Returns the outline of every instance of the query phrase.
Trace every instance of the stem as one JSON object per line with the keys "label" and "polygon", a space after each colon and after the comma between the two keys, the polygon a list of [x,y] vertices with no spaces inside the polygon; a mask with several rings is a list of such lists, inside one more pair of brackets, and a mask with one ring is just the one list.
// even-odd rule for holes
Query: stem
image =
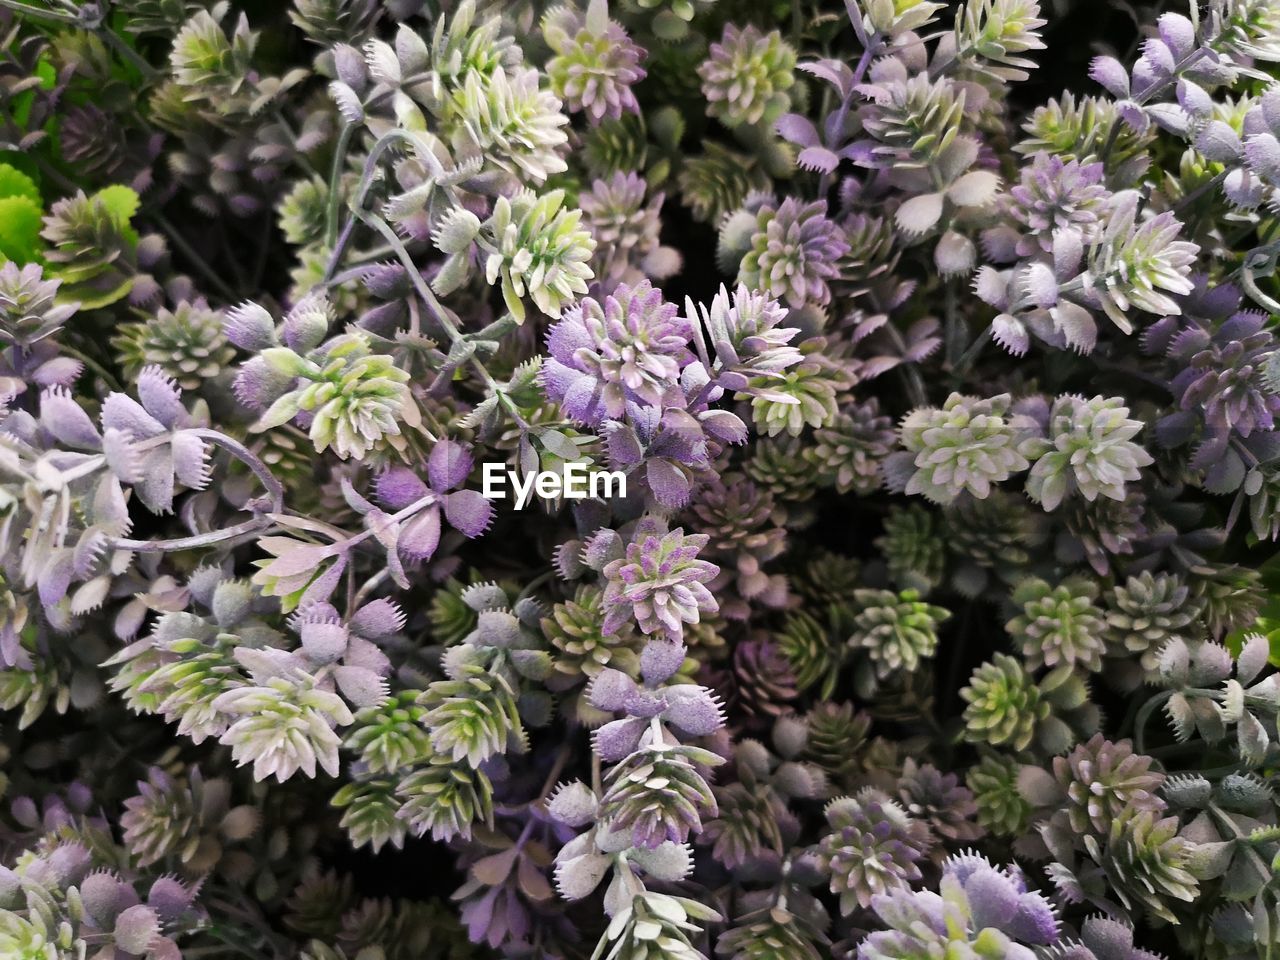
{"label": "stem", "polygon": [[954,281],[948,281],[945,285],[944,292],[946,321],[945,334],[945,354],[949,364],[953,363],[954,359],[967,332],[959,315]]}
{"label": "stem", "polygon": [[265,271],[269,254],[273,246],[271,240],[274,224],[272,215],[268,213],[263,219],[263,224],[258,242],[258,253],[255,260],[250,287],[250,295],[255,291],[261,289],[263,276]]}
{"label": "stem", "polygon": [[[860,83],[871,60],[875,46],[880,42],[878,36],[867,37],[867,42],[855,68],[852,86],[856,86]],[[842,98],[833,127],[838,137],[842,134],[852,102],[852,89],[849,96]],[[829,192],[834,172],[828,172],[821,175],[819,187],[819,195],[824,198]],[[828,147],[835,149],[839,144],[828,144]]]}
{"label": "stem", "polygon": [[555,574],[554,568],[547,571],[535,578],[522,590],[517,599],[517,602],[530,596],[539,588],[551,579]]}
{"label": "stem", "polygon": [[374,592],[389,576],[389,570],[385,567],[366,581],[354,595],[351,601],[349,613],[360,607],[368,596]]}
{"label": "stem", "polygon": [[350,143],[357,128],[351,124],[345,124],[336,145],[330,173],[329,194],[327,201],[325,238],[331,251],[337,242],[340,199],[339,185],[343,166],[345,162]]}
{"label": "stem", "polygon": [[163,74],[157,70],[136,51],[121,39],[114,31],[107,27],[100,27],[96,32],[124,59],[140,72],[149,83],[154,84],[158,82],[163,78]]}
{"label": "stem", "polygon": [[1225,171],[1212,178],[1181,198],[1169,211],[1176,214],[1199,198],[1225,181],[1229,171]]}
{"label": "stem", "polygon": [[1139,711],[1136,717],[1134,734],[1135,752],[1139,754],[1145,754],[1145,727],[1152,713],[1162,704],[1171,698],[1176,691],[1170,690],[1165,690],[1149,698]]}
{"label": "stem", "polygon": [[332,247],[328,264],[322,280],[326,286],[334,286],[333,276],[342,260],[343,255],[353,233],[357,218],[353,215],[344,226],[341,233]]}
{"label": "stem", "polygon": [[928,401],[927,391],[921,374],[914,364],[901,366],[904,381],[908,392],[914,405],[918,407],[927,405]]}
{"label": "stem", "polygon": [[113,538],[110,545],[115,549],[144,553],[176,552],[193,549],[200,549],[263,531],[272,526],[268,517],[259,517],[244,522],[234,527],[189,537],[150,541],[141,541],[124,538]]}
{"label": "stem", "polygon": [[431,290],[405,247],[392,227],[379,216],[361,210],[357,215],[363,222],[381,234],[388,243],[392,245],[397,256],[408,273],[410,280],[419,296],[431,309],[436,320],[442,326],[454,343],[465,339],[449,317],[447,312]]}
{"label": "stem", "polygon": [[961,355],[953,368],[953,372],[958,375],[963,374],[974,361],[986,345],[993,337],[993,329],[989,324]]}
{"label": "stem", "polygon": [[[437,501],[436,493],[429,493],[383,521],[385,526],[393,526],[409,518]],[[339,535],[334,537],[334,545],[340,548],[338,552],[345,553],[375,534],[373,528],[367,528],[359,533],[348,535],[343,531],[333,528]]]}
{"label": "stem", "polygon": [[249,286],[245,275],[239,262],[239,258],[233,250],[227,230],[225,220],[219,219],[217,231],[222,254],[232,274],[237,289],[243,292],[237,295],[236,299],[241,300],[253,295],[253,291]]}
{"label": "stem", "polygon": [[283,508],[284,489],[266,465],[251,450],[229,436],[214,430],[198,428],[186,431],[222,446],[238,459],[259,479],[271,500],[271,512],[279,513]]}
{"label": "stem", "polygon": [[[145,553],[170,552],[202,548],[256,533],[272,526],[271,516],[260,515],[229,528],[186,537],[163,540],[142,541],[116,537],[111,540],[113,548]],[[262,483],[272,503],[272,513],[279,513],[283,508],[283,487],[270,471],[254,453],[237,441],[217,431],[196,427],[187,432],[222,446],[243,463]]]}
{"label": "stem", "polygon": [[80,23],[80,18],[74,15],[33,6],[13,0],[0,0],[0,6],[14,11],[19,14],[50,21],[69,23]]}
{"label": "stem", "polygon": [[1268,864],[1258,853],[1254,846],[1250,843],[1249,835],[1243,832],[1231,817],[1216,804],[1210,802],[1208,810],[1218,822],[1232,833],[1240,846],[1246,850],[1264,882],[1271,878],[1272,872]]}
{"label": "stem", "polygon": [[287,134],[294,150],[293,159],[304,171],[321,180],[319,173],[306,155],[297,145],[299,139],[290,122],[285,115],[282,108],[276,107],[273,111],[273,116]]}
{"label": "stem", "polygon": [[557,782],[570,757],[572,749],[567,743],[558,752],[551,770],[538,794],[539,800],[545,800]]}
{"label": "stem", "polygon": [[373,262],[363,262],[346,269],[332,277],[325,278],[323,285],[327,288],[341,286],[346,283],[359,279],[366,274],[373,265]]}

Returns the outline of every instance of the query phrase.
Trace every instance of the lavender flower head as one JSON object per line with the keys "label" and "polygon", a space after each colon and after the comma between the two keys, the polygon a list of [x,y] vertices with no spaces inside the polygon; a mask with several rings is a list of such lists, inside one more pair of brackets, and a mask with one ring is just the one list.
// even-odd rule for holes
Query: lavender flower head
{"label": "lavender flower head", "polygon": [[647,76],[640,64],[646,52],[630,39],[620,24],[609,19],[605,0],[591,0],[584,15],[569,5],[554,6],[547,13],[542,23],[543,36],[555,55],[548,64],[547,69],[555,93],[564,100],[570,110],[586,112],[592,123],[598,123],[606,117],[619,118],[624,112],[639,113],[639,107],[631,87]]}
{"label": "lavender flower head", "polygon": [[807,203],[789,196],[778,207],[767,203],[756,216],[756,228],[749,250],[741,262],[738,281],[751,289],[764,290],[796,309],[809,301],[824,305],[832,299],[828,283],[839,276],[839,260],[850,250],[840,226],[827,217],[826,201]]}
{"label": "lavender flower head", "polygon": [[572,418],[592,426],[607,418],[622,418],[629,402],[659,406],[678,388],[677,381],[682,367],[693,358],[688,346],[691,334],[690,323],[678,315],[678,307],[665,301],[660,291],[644,280],[634,288],[621,285],[602,302],[587,297],[569,311],[547,334],[550,357],[543,367],[542,382],[549,398],[561,403]]}
{"label": "lavender flower head", "polygon": [[705,585],[719,574],[717,565],[698,559],[699,552],[707,546],[707,535],[685,534],[682,528],[669,531],[664,521],[647,517],[637,525],[623,557],[612,561],[603,568],[606,585],[603,601],[607,612],[602,629],[607,633],[616,631],[633,618],[645,634],[656,634],[677,641],[682,638],[685,624],[697,624],[702,616],[716,613],[719,604]]}
{"label": "lavender flower head", "polygon": [[1024,170],[1022,183],[1009,190],[1008,206],[1010,216],[1026,229],[1027,236],[1018,240],[1017,253],[1022,256],[1030,256],[1037,252],[1052,253],[1053,233],[1057,230],[1071,230],[1087,245],[1099,239],[1105,211],[1106,187],[1102,184],[1103,163],[1083,164],[1077,159],[1066,160],[1046,153],[1037,153],[1030,168]]}
{"label": "lavender flower head", "polygon": [[703,92],[709,103],[707,111],[728,124],[771,122],[786,110],[790,103],[789,88],[794,85],[795,52],[777,30],[764,34],[752,24],[742,29],[729,22],[719,42],[711,43],[708,59],[699,68]]}
{"label": "lavender flower head", "polygon": [[1037,893],[1029,892],[1016,866],[1001,870],[976,853],[950,857],[944,865],[939,893],[898,889],[874,897],[872,907],[888,930],[873,932],[858,949],[857,960],[915,960],[922,957],[963,956],[998,958],[1005,960],[1037,960],[1033,947],[1053,945],[1059,938],[1059,923],[1050,904]]}

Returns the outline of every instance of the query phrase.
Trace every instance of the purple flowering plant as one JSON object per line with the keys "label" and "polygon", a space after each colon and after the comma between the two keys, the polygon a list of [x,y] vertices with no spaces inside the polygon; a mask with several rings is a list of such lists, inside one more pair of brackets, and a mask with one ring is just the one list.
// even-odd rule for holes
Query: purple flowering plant
{"label": "purple flowering plant", "polygon": [[18,960],[1278,960],[1280,945],[1280,1],[1269,0],[289,0],[0,0],[0,958]]}

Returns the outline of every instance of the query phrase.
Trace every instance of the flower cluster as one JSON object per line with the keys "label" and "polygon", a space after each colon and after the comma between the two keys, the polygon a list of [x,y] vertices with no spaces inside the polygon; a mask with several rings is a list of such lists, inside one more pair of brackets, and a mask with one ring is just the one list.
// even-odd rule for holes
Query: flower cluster
{"label": "flower cluster", "polygon": [[111,0],[0,0],[0,825],[0,957],[23,960],[1036,960],[1275,960],[1280,912],[1280,0],[447,0]]}

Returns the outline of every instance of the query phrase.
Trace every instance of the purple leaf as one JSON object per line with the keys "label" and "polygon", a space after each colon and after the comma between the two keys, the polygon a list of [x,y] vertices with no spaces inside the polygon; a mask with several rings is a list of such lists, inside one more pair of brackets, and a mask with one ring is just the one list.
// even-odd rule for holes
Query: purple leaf
{"label": "purple leaf", "polygon": [[276,345],[275,324],[270,314],[261,306],[251,301],[247,301],[227,311],[224,323],[224,331],[227,339],[244,350],[255,353]]}
{"label": "purple leaf", "polygon": [[386,598],[381,598],[362,605],[350,620],[350,627],[356,634],[373,639],[378,639],[392,634],[403,628],[405,621],[405,616],[396,602]]}
{"label": "purple leaf", "polygon": [[488,528],[493,512],[493,503],[476,490],[459,490],[447,495],[444,500],[445,516],[450,525],[469,538],[474,538],[480,535]]}
{"label": "purple leaf", "polygon": [[665,640],[652,640],[646,644],[641,652],[640,661],[641,674],[645,683],[649,686],[657,686],[665,682],[679,670],[687,654],[687,648],[681,643]]}
{"label": "purple leaf", "polygon": [[839,163],[839,159],[835,153],[823,146],[809,146],[800,151],[796,161],[797,165],[801,168],[810,171],[827,174],[835,170]]}
{"label": "purple leaf", "polygon": [[1093,59],[1089,72],[1090,77],[1118,99],[1126,99],[1130,96],[1129,76],[1123,65],[1115,58],[1108,56],[1100,56]]}
{"label": "purple leaf", "polygon": [[141,481],[133,488],[146,507],[154,513],[168,513],[172,511],[175,490],[173,452],[169,444],[152,450],[145,454],[140,467]]}
{"label": "purple leaf", "polygon": [[181,401],[181,393],[176,383],[158,366],[148,366],[141,371],[138,378],[137,390],[139,399],[146,411],[166,428],[173,428],[185,414]]}
{"label": "purple leaf", "polygon": [[688,502],[691,490],[690,480],[678,467],[665,459],[653,459],[646,465],[646,479],[657,503],[672,509],[678,509]]}
{"label": "purple leaf", "polygon": [[386,510],[399,511],[426,496],[429,491],[425,483],[412,471],[405,467],[394,467],[379,475],[375,482],[376,496]]}
{"label": "purple leaf", "polygon": [[54,388],[44,392],[40,402],[41,423],[59,442],[80,449],[97,450],[101,448],[101,439],[89,416],[64,388]]}
{"label": "purple leaf", "polygon": [[147,439],[165,432],[165,426],[148,413],[138,402],[121,393],[110,393],[103,403],[101,421],[104,430],[116,429],[135,440]]}
{"label": "purple leaf", "polygon": [[576,780],[570,783],[561,785],[548,802],[547,809],[552,818],[565,825],[577,828],[583,827],[595,819],[598,806],[597,797],[582,781]]}
{"label": "purple leaf", "polygon": [[54,606],[64,598],[70,586],[74,570],[74,555],[70,549],[60,549],[46,560],[38,578],[37,588],[41,603],[47,607]]}
{"label": "purple leaf", "polygon": [[473,466],[473,458],[466,448],[453,440],[442,440],[433,447],[428,460],[428,476],[431,487],[438,492],[450,490],[464,483]]}
{"label": "purple leaf", "polygon": [[663,689],[668,705],[663,717],[689,736],[708,736],[723,727],[725,721],[722,709],[710,691],[703,687],[691,684],[683,684]]}
{"label": "purple leaf", "polygon": [[779,118],[775,124],[775,130],[784,140],[801,147],[812,147],[820,145],[818,132],[813,123],[807,118],[799,114],[789,113]]}
{"label": "purple leaf", "polygon": [[188,431],[182,431],[174,434],[170,443],[175,479],[190,489],[203,489],[209,481],[206,444],[196,435]]}
{"label": "purple leaf", "polygon": [[346,627],[336,620],[321,620],[317,621],[304,621],[300,627],[300,636],[302,647],[311,661],[319,665],[333,663],[342,657],[346,649],[348,640],[348,632]]}
{"label": "purple leaf", "polygon": [[964,882],[964,889],[972,912],[974,928],[979,930],[989,927],[1005,929],[1018,910],[1019,892],[1010,879],[994,869],[984,869],[976,872]]}
{"label": "purple leaf", "polygon": [[401,526],[398,541],[398,548],[406,557],[417,560],[429,559],[435,552],[439,544],[441,533],[441,518],[439,506],[434,503],[419,512]]}
{"label": "purple leaf", "polygon": [[344,697],[355,707],[360,708],[376,706],[385,700],[387,693],[387,682],[374,671],[362,667],[348,666],[341,666],[335,669],[334,677],[338,687]]}
{"label": "purple leaf", "polygon": [[617,712],[623,710],[628,700],[636,689],[636,684],[629,676],[613,668],[606,668],[597,675],[590,685],[589,698],[592,705],[601,710],[609,712]]}
{"label": "purple leaf", "polygon": [[596,730],[593,739],[596,752],[604,762],[612,763],[620,761],[635,751],[643,734],[648,726],[647,720],[636,718],[626,718],[609,722]]}

